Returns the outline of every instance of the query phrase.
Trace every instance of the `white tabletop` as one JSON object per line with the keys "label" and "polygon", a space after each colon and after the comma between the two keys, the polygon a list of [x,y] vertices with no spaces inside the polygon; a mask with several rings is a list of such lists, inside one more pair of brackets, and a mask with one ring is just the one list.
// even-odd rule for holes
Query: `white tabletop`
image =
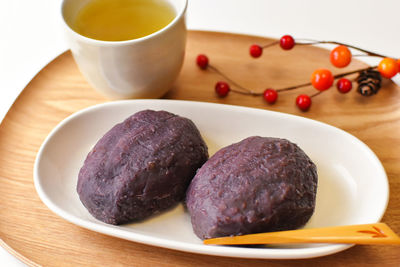
{"label": "white tabletop", "polygon": [[[187,12],[187,24],[189,29],[194,29],[240,33],[278,38],[285,34],[290,34],[296,38],[311,38],[321,40],[333,40],[347,43],[396,58],[400,58],[400,21],[398,15],[400,8],[400,0],[366,0],[362,1],[350,0],[305,0],[301,1],[289,0],[190,0]],[[61,0],[17,0],[17,1],[0,1],[0,31],[1,35],[0,52],[0,123],[16,98],[34,76],[48,63],[58,55],[67,49],[62,33],[60,23],[60,6]],[[25,266],[20,262],[0,247],[0,262],[2,266]],[[376,58],[367,62],[376,62]]]}

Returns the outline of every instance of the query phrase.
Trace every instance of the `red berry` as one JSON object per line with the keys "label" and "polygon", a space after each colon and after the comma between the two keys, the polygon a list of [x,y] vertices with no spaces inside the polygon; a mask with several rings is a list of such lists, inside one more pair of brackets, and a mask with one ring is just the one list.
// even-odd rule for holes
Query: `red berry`
{"label": "red berry", "polygon": [[280,44],[281,48],[285,50],[289,50],[293,48],[295,44],[295,41],[293,37],[289,35],[283,35],[280,40]]}
{"label": "red berry", "polygon": [[310,107],[312,102],[310,97],[308,95],[302,94],[296,98],[296,104],[300,110],[301,109],[303,111],[307,111]]}
{"label": "red berry", "polygon": [[382,76],[389,79],[396,75],[399,71],[399,67],[398,63],[395,59],[389,58],[386,58],[382,59],[378,66],[378,70]]}
{"label": "red berry", "polygon": [[263,93],[263,97],[265,100],[267,102],[271,104],[275,103],[278,97],[278,94],[276,90],[270,88],[266,89]]}
{"label": "red berry", "polygon": [[255,58],[256,58],[260,57],[263,51],[262,47],[256,44],[252,44],[254,45],[251,45],[249,51],[251,56]]}
{"label": "red berry", "polygon": [[314,87],[315,88],[320,91],[323,91],[329,89],[332,85],[334,81],[334,78],[331,72],[332,71],[330,71],[326,69],[318,69],[314,71],[311,76],[311,82]]}
{"label": "red berry", "polygon": [[352,83],[349,79],[343,78],[342,78],[338,80],[336,86],[339,92],[344,93],[348,93],[352,88]]}
{"label": "red berry", "polygon": [[198,66],[202,69],[206,69],[208,66],[209,61],[207,56],[203,54],[199,54],[196,59],[196,62]]}
{"label": "red berry", "polygon": [[343,45],[339,45],[331,51],[330,56],[330,60],[332,64],[336,67],[341,68],[345,67],[350,64],[352,57],[351,51],[345,46]]}
{"label": "red berry", "polygon": [[218,81],[215,86],[215,90],[218,96],[221,97],[226,97],[230,90],[229,84],[225,82],[221,81]]}

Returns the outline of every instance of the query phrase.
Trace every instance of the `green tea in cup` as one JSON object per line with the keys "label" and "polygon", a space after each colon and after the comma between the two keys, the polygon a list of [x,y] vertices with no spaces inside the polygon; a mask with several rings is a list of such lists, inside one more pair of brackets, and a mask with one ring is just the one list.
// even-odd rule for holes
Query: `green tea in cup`
{"label": "green tea in cup", "polygon": [[151,34],[160,30],[166,26],[175,18],[176,14],[174,8],[165,0],[91,0],[84,6],[80,10],[70,25],[73,30],[86,37],[98,40],[107,41],[125,41],[140,38]]}
{"label": "green tea in cup", "polygon": [[183,64],[186,45],[186,22],[185,17],[188,0],[62,0],[61,9],[62,22],[66,40],[79,69],[91,86],[103,95],[111,99],[148,98],[159,98],[172,88]]}

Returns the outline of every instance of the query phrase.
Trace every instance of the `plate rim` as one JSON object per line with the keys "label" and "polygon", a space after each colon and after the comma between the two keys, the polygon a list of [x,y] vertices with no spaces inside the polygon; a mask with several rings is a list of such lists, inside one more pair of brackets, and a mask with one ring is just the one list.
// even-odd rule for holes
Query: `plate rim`
{"label": "plate rim", "polygon": [[102,103],[90,106],[73,113],[62,120],[54,127],[46,137],[40,147],[36,156],[33,171],[34,185],[37,193],[42,202],[54,213],[64,219],[76,225],[92,231],[123,239],[148,245],[158,247],[199,254],[239,258],[266,259],[304,259],[324,256],[336,253],[347,249],[355,245],[353,244],[327,244],[327,246],[289,249],[285,248],[275,248],[267,250],[262,249],[264,253],[259,253],[261,249],[229,247],[229,253],[226,252],[227,247],[198,244],[191,244],[186,242],[148,236],[144,234],[124,231],[120,226],[109,225],[99,221],[95,222],[88,221],[67,212],[62,209],[52,202],[42,187],[39,172],[39,167],[42,156],[49,140],[69,122],[85,113],[112,106],[128,105],[140,103],[149,107],[156,102],[163,105],[173,104],[184,105],[217,106],[230,109],[247,110],[253,112],[263,112],[272,114],[274,116],[283,116],[283,117],[303,120],[336,130],[349,137],[365,148],[378,164],[383,175],[383,180],[386,199],[381,213],[375,222],[379,222],[385,213],[388,205],[389,197],[389,184],[386,172],[380,160],[369,146],[353,135],[339,128],[320,121],[292,114],[256,108],[235,105],[206,102],[183,100],[155,99],[130,99],[128,100],[120,100]]}

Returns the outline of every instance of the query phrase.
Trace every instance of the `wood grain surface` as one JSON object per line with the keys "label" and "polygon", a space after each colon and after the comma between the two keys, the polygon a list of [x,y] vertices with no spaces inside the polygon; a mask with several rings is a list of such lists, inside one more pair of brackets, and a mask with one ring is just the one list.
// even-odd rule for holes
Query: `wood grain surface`
{"label": "wood grain surface", "polygon": [[[37,151],[47,135],[62,119],[83,108],[108,101],[92,89],[79,72],[70,52],[66,52],[47,65],[27,86],[9,111],[0,127],[0,244],[29,265],[58,266],[265,266],[285,266],[289,265],[304,266],[353,266],[364,265],[400,266],[400,246],[357,246],[333,255],[305,260],[257,260],[199,255],[145,245],[107,236],[78,227],[56,216],[40,200],[33,185],[33,167]],[[390,185],[390,201],[383,219],[395,232],[400,233],[400,88],[390,81],[384,81],[383,87],[377,95],[364,98],[353,89],[349,94],[343,95],[333,88],[314,98],[311,109],[307,112],[300,112],[294,104],[295,98],[300,92],[311,94],[316,90],[310,87],[282,93],[275,105],[267,105],[261,97],[244,96],[232,93],[225,98],[217,98],[214,92],[214,84],[223,78],[212,72],[200,70],[194,63],[196,55],[203,52],[208,55],[212,64],[241,84],[260,92],[269,87],[278,88],[308,82],[310,75],[315,68],[326,67],[337,73],[364,67],[363,63],[354,61],[346,69],[333,69],[328,60],[329,51],[314,47],[300,46],[290,51],[283,51],[278,46],[265,50],[261,58],[253,59],[248,54],[249,45],[255,43],[265,44],[272,41],[264,38],[220,33],[190,31],[188,37],[186,59],[179,79],[165,98],[223,103],[261,108],[295,114],[325,122],[349,132],[367,144],[377,155],[387,172]]]}

